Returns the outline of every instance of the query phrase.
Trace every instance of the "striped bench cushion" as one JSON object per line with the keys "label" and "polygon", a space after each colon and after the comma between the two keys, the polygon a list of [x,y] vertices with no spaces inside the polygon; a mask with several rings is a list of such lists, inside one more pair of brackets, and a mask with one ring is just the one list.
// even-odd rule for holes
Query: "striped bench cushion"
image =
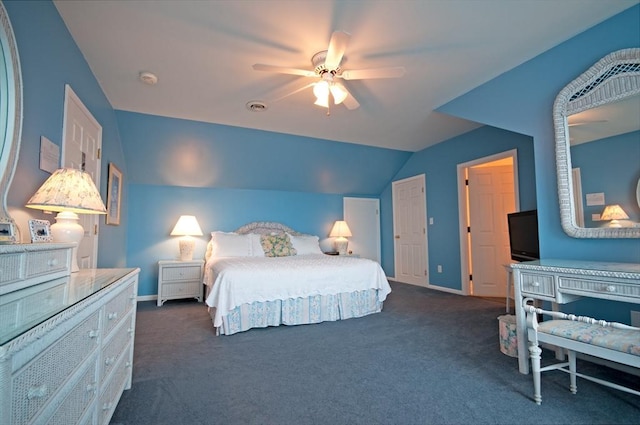
{"label": "striped bench cushion", "polygon": [[605,348],[630,354],[640,356],[640,332],[635,330],[617,329],[596,324],[591,324],[566,320],[551,320],[540,323],[538,328],[538,332],[549,334]]}

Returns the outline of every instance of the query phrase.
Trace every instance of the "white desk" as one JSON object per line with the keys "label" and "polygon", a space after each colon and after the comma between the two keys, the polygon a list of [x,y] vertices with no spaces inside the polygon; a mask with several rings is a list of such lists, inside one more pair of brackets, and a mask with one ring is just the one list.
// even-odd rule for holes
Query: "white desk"
{"label": "white desk", "polygon": [[555,305],[568,303],[584,297],[605,299],[629,303],[640,304],[640,264],[625,263],[592,262],[582,261],[549,259],[511,264],[515,291],[515,305],[518,347],[519,371],[524,374],[529,374],[529,357],[526,341],[526,321],[522,301],[525,298],[550,301]]}

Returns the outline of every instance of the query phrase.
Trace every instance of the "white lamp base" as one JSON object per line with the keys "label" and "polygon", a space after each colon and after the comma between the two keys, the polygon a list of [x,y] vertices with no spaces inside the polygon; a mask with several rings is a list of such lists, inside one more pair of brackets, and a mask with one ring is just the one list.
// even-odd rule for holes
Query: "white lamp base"
{"label": "white lamp base", "polygon": [[84,228],[78,223],[79,219],[78,214],[68,211],[64,211],[57,214],[55,223],[51,225],[51,232],[54,242],[66,243],[75,242],[76,244],[72,251],[71,266],[71,272],[74,273],[79,271],[77,259],[77,252],[78,246],[84,235]]}
{"label": "white lamp base", "polygon": [[193,255],[195,246],[195,241],[193,237],[185,236],[179,239],[180,259],[182,261],[190,261],[193,259]]}
{"label": "white lamp base", "polygon": [[344,237],[337,237],[335,241],[335,247],[336,251],[338,251],[339,255],[347,255],[348,241],[349,240]]}

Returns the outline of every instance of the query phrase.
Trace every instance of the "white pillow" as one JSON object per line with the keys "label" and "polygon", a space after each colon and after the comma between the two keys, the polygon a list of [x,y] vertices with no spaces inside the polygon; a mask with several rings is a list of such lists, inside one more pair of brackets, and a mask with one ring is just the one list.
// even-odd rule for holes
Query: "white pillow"
{"label": "white pillow", "polygon": [[260,234],[256,234],[252,233],[250,234],[249,234],[251,241],[252,252],[252,256],[257,257],[264,257],[265,255],[261,242]]}
{"label": "white pillow", "polygon": [[287,233],[290,239],[294,249],[297,251],[297,255],[322,254],[319,244],[319,237],[311,235],[305,235],[295,236]]}
{"label": "white pillow", "polygon": [[212,232],[213,248],[212,254],[217,257],[243,257],[252,255],[252,247],[250,235],[241,235],[233,233],[217,232]]}

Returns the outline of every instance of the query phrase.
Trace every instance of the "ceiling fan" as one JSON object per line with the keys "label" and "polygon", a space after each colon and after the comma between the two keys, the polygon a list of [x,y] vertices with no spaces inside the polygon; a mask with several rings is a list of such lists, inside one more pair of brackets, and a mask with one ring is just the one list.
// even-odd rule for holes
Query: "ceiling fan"
{"label": "ceiling fan", "polygon": [[331,37],[328,49],[317,53],[310,59],[315,69],[308,70],[261,64],[253,64],[253,70],[261,71],[274,72],[313,78],[317,80],[276,99],[279,100],[299,92],[309,87],[313,87],[313,91],[316,98],[315,105],[327,108],[327,115],[330,115],[330,96],[336,105],[343,103],[350,110],[357,109],[360,105],[340,80],[351,80],[393,78],[403,77],[405,71],[404,67],[393,67],[355,70],[347,70],[340,68],[344,58],[344,54],[350,38],[350,34],[342,31],[334,31]]}

